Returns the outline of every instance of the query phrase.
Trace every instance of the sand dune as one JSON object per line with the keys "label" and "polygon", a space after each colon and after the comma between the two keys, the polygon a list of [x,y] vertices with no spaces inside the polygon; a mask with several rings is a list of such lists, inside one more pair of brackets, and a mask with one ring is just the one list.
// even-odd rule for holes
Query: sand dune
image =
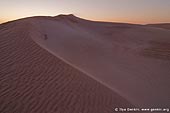
{"label": "sand dune", "polygon": [[167,29],[169,30],[170,28],[170,24],[168,23],[164,23],[162,24],[148,24],[148,26],[160,28]]}
{"label": "sand dune", "polygon": [[170,105],[169,101],[170,93],[169,87],[170,73],[170,46],[169,48],[170,40],[170,34],[169,30],[155,28],[146,26],[130,24],[115,23],[97,22],[85,20],[74,16],[75,15],[60,15],[55,17],[36,17],[28,18],[0,25],[0,63],[0,86],[0,112],[5,113],[48,113],[112,113],[115,107],[158,107],[156,106],[167,107]]}
{"label": "sand dune", "polygon": [[[86,20],[76,17],[73,15],[61,15],[53,18],[55,20],[49,20],[43,19],[35,21],[31,24],[38,27],[33,31],[40,31],[37,33],[31,34],[33,39],[40,45],[47,50],[56,56],[62,58],[66,62],[84,72],[91,77],[95,79],[101,83],[115,91],[119,94],[127,99],[135,105],[144,107],[153,106],[163,106],[161,105],[168,106],[170,104],[168,100],[170,92],[168,86],[170,85],[168,81],[170,80],[169,56],[169,50],[170,34],[169,30],[153,28],[151,27],[139,25],[117,23],[95,22]],[[154,45],[152,42],[162,44],[163,46]],[[44,35],[48,36],[48,40],[44,40]],[[158,50],[164,50],[165,47],[167,49],[161,52]]]}
{"label": "sand dune", "polygon": [[133,107],[127,100],[120,96],[118,94],[99,83],[96,80],[92,79],[85,74],[72,67],[61,60],[40,47],[32,40],[30,36],[30,32],[33,27],[29,21],[25,20],[20,20],[22,21],[18,21],[4,25],[0,29],[0,46],[1,50],[0,57],[0,105],[0,112],[3,113],[112,113],[115,106]]}

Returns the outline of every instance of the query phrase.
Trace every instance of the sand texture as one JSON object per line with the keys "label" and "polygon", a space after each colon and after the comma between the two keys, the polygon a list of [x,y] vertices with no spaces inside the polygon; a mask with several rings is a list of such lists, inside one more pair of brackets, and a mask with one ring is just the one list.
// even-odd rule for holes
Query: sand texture
{"label": "sand texture", "polygon": [[118,94],[99,83],[96,80],[92,79],[85,74],[72,67],[42,48],[31,39],[29,35],[29,31],[32,26],[25,21],[23,22],[18,22],[5,25],[0,28],[0,78],[0,113],[112,113],[115,106],[121,106],[128,107],[132,106],[127,100],[120,96]]}
{"label": "sand texture", "polygon": [[76,17],[73,15],[60,15],[55,17],[34,17],[22,19],[6,23],[0,25],[0,113],[114,113],[114,108],[117,107],[158,107],[156,106],[165,107],[170,106],[170,92],[169,88],[170,84],[170,30],[142,25],[117,23],[97,22],[86,20]]}

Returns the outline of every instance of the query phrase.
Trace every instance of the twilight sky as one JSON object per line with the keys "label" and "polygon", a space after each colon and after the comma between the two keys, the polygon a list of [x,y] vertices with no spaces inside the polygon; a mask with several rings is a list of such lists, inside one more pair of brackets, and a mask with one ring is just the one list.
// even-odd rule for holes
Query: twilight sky
{"label": "twilight sky", "polygon": [[118,22],[122,22],[139,23],[143,24],[148,23],[159,23],[166,22],[170,23],[170,0],[0,0],[0,23],[20,18],[32,16],[42,16],[40,15],[49,16],[55,16],[59,14],[74,14],[77,16],[88,19],[93,20],[107,21]]}

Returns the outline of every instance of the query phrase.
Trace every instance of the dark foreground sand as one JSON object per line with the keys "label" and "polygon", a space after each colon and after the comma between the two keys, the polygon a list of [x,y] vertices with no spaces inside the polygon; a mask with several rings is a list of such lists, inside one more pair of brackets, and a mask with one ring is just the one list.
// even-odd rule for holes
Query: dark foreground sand
{"label": "dark foreground sand", "polygon": [[133,107],[128,101],[123,98],[113,91],[104,86],[81,72],[77,70],[72,67],[43,49],[34,42],[29,36],[29,29],[31,25],[24,23],[15,22],[11,23],[0,25],[0,113],[111,113],[114,111],[114,107]]}

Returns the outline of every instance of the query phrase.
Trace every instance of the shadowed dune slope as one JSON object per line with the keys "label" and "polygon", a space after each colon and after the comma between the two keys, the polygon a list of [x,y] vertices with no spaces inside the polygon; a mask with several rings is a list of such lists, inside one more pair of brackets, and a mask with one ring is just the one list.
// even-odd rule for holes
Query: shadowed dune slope
{"label": "shadowed dune slope", "polygon": [[30,30],[33,26],[25,20],[19,20],[11,23],[0,25],[0,113],[112,113],[114,107],[132,107],[132,105],[122,97],[93,79],[89,77],[85,74],[72,67],[43,49],[30,38]]}

